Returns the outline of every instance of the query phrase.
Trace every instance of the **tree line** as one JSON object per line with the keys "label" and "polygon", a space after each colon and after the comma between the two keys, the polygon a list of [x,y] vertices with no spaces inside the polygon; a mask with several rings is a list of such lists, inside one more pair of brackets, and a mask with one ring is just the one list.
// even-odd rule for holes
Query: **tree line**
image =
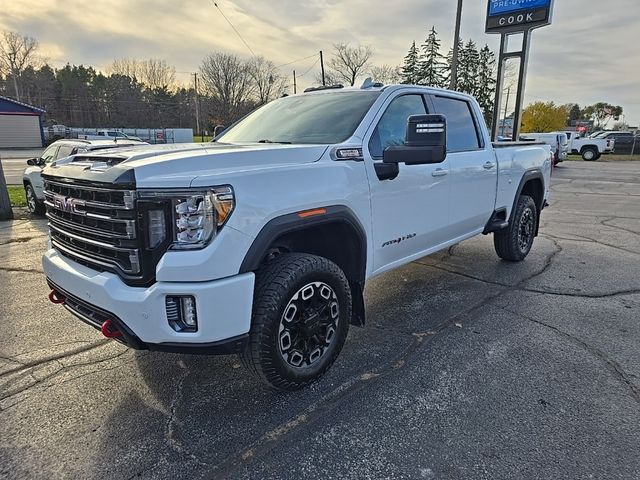
{"label": "tree line", "polygon": [[[598,131],[609,127],[612,120],[616,123],[612,125],[614,130],[624,130],[629,127],[623,122],[618,121],[623,114],[623,107],[605,102],[600,102],[582,108],[577,104],[557,105],[553,102],[538,101],[531,104],[523,110],[522,131],[526,133],[543,133],[563,130],[567,127],[585,127],[589,130]],[[593,122],[593,126],[587,125],[587,122]]]}
{"label": "tree line", "polygon": [[[495,53],[485,44],[481,49],[471,38],[466,43],[459,39],[456,90],[472,95],[476,98],[484,114],[486,122],[491,125],[497,79],[497,65]],[[449,88],[451,77],[451,69],[453,58],[453,47],[446,55],[442,53],[441,43],[434,25],[430,30],[424,42],[418,47],[414,41],[405,57],[401,70],[401,83],[431,86],[441,88]]]}
{"label": "tree line", "polygon": [[[161,59],[116,59],[103,71],[90,66],[68,64],[60,68],[51,67],[39,54],[39,45],[36,39],[14,32],[4,31],[0,37],[0,94],[46,109],[46,122],[78,127],[102,127],[143,128],[184,127],[211,131],[218,124],[228,125],[258,106],[286,94],[294,93],[291,78],[282,74],[283,69],[264,57],[243,58],[232,54],[215,52],[205,57],[189,83],[180,85],[176,80],[176,68]],[[445,55],[436,29],[433,25],[420,45],[414,41],[400,66],[373,64],[374,50],[371,46],[336,43],[326,57],[324,77],[320,74],[318,60],[298,76],[315,75],[315,83],[353,85],[367,76],[386,84],[403,83],[448,88],[451,74],[452,48]],[[456,89],[474,96],[480,104],[487,123],[491,123],[497,76],[496,54],[486,45],[480,48],[471,38],[465,42],[459,38],[458,75]],[[622,115],[622,108],[602,102],[583,108],[573,104],[563,106],[537,102],[524,111],[525,131],[547,131],[552,126],[560,128],[577,119],[592,119],[599,128]]]}

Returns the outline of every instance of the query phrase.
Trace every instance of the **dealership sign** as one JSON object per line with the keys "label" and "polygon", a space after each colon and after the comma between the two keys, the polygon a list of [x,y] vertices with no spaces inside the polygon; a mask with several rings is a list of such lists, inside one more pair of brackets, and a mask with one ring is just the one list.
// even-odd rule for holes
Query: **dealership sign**
{"label": "dealership sign", "polygon": [[486,28],[486,33],[509,33],[529,30],[551,24],[551,17],[553,0],[488,0],[488,6]]}

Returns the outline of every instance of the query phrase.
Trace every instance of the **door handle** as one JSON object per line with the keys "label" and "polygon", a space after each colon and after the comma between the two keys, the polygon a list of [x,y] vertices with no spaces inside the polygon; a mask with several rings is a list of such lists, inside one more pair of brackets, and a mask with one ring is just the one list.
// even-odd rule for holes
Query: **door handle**
{"label": "door handle", "polygon": [[484,169],[489,170],[495,167],[495,163],[488,161],[483,165],[483,167]]}
{"label": "door handle", "polygon": [[437,168],[436,170],[432,172],[432,176],[434,177],[438,177],[445,176],[449,173],[449,171],[441,168]]}

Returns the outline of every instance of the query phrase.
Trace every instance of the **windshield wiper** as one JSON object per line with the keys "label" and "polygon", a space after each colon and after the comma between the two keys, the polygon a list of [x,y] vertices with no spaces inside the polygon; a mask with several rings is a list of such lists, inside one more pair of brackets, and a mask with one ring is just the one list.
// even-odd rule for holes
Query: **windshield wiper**
{"label": "windshield wiper", "polygon": [[267,139],[261,139],[263,140],[259,140],[258,143],[273,144],[290,144],[293,142],[285,141],[274,141]]}

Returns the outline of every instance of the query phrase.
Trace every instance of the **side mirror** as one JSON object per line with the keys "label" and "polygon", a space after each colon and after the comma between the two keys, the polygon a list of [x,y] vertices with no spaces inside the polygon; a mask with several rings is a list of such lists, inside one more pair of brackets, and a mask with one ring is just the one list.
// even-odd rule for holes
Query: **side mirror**
{"label": "side mirror", "polygon": [[446,142],[447,134],[446,118],[442,115],[431,114],[427,115],[414,115],[408,118],[405,145],[389,146],[383,151],[383,163],[414,165],[442,163],[445,159],[447,154]]}
{"label": "side mirror", "polygon": [[30,166],[40,166],[44,165],[45,162],[40,158],[33,158],[27,160],[27,164]]}

